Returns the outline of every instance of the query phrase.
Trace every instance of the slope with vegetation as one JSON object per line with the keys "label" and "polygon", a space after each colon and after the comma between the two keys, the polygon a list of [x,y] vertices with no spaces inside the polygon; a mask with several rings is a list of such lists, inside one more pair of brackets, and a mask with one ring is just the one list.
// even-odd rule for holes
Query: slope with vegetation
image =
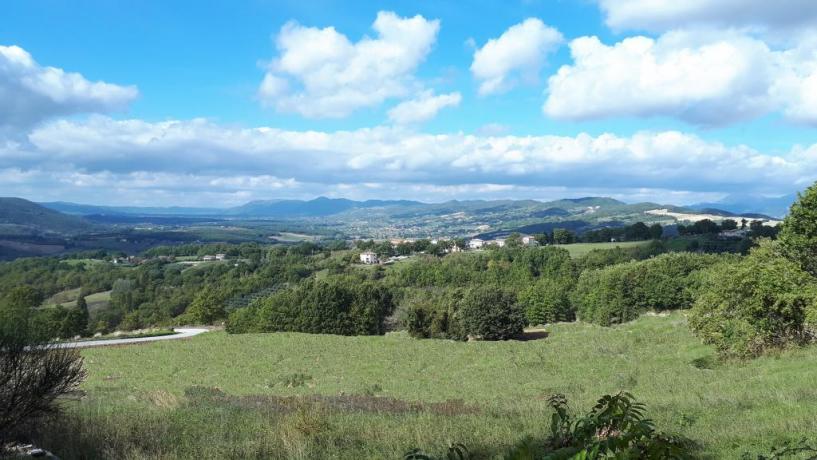
{"label": "slope with vegetation", "polygon": [[[226,325],[227,334],[213,333],[188,346],[172,344],[153,345],[124,359],[114,351],[88,352],[89,362],[99,366],[87,387],[98,398],[76,405],[70,433],[45,426],[36,434],[40,442],[95,456],[85,441],[101,435],[127,456],[172,457],[352,457],[392,456],[411,447],[443,446],[439,434],[477,450],[482,457],[530,452],[529,458],[562,458],[560,453],[595,458],[611,455],[666,458],[714,456],[769,449],[812,433],[815,396],[810,386],[817,334],[817,281],[812,257],[817,251],[817,184],[802,194],[783,225],[779,241],[759,237],[747,255],[673,252],[663,240],[625,248],[593,250],[577,258],[561,246],[525,247],[514,235],[503,248],[447,255],[426,241],[390,246],[362,241],[350,249],[343,242],[270,247],[255,244],[156,248],[142,265],[128,267],[50,259],[26,260],[0,266],[0,285],[5,291],[16,283],[39,283],[41,290],[23,288],[4,298],[5,305],[20,304],[14,298],[26,298],[28,320],[42,337],[67,336],[81,329],[194,322]],[[80,288],[87,292],[112,291],[106,316],[91,317],[83,294],[72,307],[35,308],[45,296]],[[356,264],[362,248],[407,256],[397,263],[375,266]],[[224,250],[231,260],[190,266],[180,259],[190,252]],[[557,393],[583,406],[605,395],[590,414],[576,420]],[[230,438],[210,425],[195,423],[215,417],[248,430]],[[547,340],[520,342],[524,326],[544,324]],[[645,421],[642,407],[621,390],[631,391],[656,410],[655,422]],[[171,445],[154,435],[156,428],[185,440]],[[144,414],[131,421],[104,407]],[[647,236],[651,227],[635,224],[629,230]],[[563,236],[555,231],[541,241],[557,241]],[[113,428],[98,432],[100,417]],[[692,226],[693,232],[714,227],[706,223]],[[147,362],[161,365],[146,373]],[[128,374],[126,385],[114,383]],[[717,229],[738,224],[724,221]]]}

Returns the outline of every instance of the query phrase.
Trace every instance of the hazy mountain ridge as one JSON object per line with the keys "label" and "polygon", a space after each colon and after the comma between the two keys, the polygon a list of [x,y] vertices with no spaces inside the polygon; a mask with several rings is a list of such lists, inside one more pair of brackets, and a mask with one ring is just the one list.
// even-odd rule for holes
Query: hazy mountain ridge
{"label": "hazy mountain ridge", "polygon": [[694,204],[688,207],[699,210],[712,209],[722,210],[738,214],[760,214],[780,218],[784,217],[788,212],[790,206],[797,198],[797,194],[790,194],[778,197],[767,197],[756,195],[732,195],[715,202],[708,202]]}
{"label": "hazy mountain ridge", "polygon": [[54,233],[70,235],[91,231],[96,228],[93,223],[81,217],[66,214],[21,198],[11,197],[0,197],[0,234],[12,235],[25,234],[43,234]]}
{"label": "hazy mountain ridge", "polygon": [[[676,223],[678,217],[646,213],[651,210],[665,209],[674,213],[697,213],[695,208],[646,202],[629,204],[609,197],[568,198],[551,201],[523,200],[455,200],[439,203],[426,203],[408,200],[374,200],[358,201],[340,198],[319,197],[312,200],[274,200],[252,201],[240,206],[228,208],[162,207],[131,207],[99,206],[61,202],[42,205],[83,216],[90,221],[121,226],[145,224],[162,226],[223,225],[229,221],[236,225],[248,224],[252,220],[280,222],[284,225],[303,223],[313,226],[331,226],[347,236],[367,238],[410,237],[470,235],[514,231],[546,231],[560,226],[581,232],[599,227],[628,225],[639,221],[669,225]],[[718,209],[707,209],[707,214],[736,218],[766,218],[761,213],[739,214]]]}

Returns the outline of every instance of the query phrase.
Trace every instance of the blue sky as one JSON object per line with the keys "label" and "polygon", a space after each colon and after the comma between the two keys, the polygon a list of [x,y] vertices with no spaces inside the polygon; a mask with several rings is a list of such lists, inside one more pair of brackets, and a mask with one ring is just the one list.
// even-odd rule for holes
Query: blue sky
{"label": "blue sky", "polygon": [[134,2],[7,1],[0,22],[0,182],[0,193],[43,201],[56,199],[105,204],[185,205],[231,205],[254,199],[342,196],[353,198],[410,198],[431,201],[474,198],[554,198],[589,194],[679,203],[712,200],[734,193],[777,195],[801,189],[817,179],[817,95],[816,6],[810,0],[698,0],[687,2],[651,0],[578,0],[371,2],[294,1]]}

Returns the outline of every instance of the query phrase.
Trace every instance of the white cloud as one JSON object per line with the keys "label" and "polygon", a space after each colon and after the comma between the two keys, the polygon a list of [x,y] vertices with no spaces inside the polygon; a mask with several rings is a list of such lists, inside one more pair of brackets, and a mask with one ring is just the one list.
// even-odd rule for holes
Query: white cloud
{"label": "white cloud", "polygon": [[696,26],[706,26],[748,28],[765,31],[791,32],[793,28],[797,28],[817,25],[817,2],[809,0],[611,0],[598,0],[606,18],[607,25],[616,30],[629,29],[660,31]]}
{"label": "white cloud", "polygon": [[343,117],[360,108],[376,106],[388,99],[404,97],[409,93],[415,70],[431,51],[439,30],[439,21],[426,19],[419,15],[409,18],[402,18],[391,12],[379,12],[372,26],[376,34],[376,38],[364,37],[354,44],[334,27],[318,28],[302,26],[296,22],[290,22],[283,26],[276,39],[276,44],[280,54],[269,66],[258,93],[262,102],[284,112],[295,112],[310,118]]}
{"label": "white cloud", "polygon": [[[116,188],[146,197],[175,191],[192,197],[196,191],[225,194],[225,202],[237,197],[279,197],[329,194],[364,197],[440,198],[433,191],[446,190],[446,198],[469,198],[519,195],[531,197],[546,187],[597,191],[616,196],[639,193],[640,189],[673,191],[690,196],[748,190],[759,193],[786,193],[817,179],[817,146],[797,147],[785,155],[769,155],[744,146],[729,146],[674,131],[618,136],[614,134],[565,136],[486,136],[462,134],[423,134],[394,126],[334,132],[290,131],[264,127],[243,129],[215,124],[205,120],[150,122],[93,117],[86,121],[57,121],[34,130],[29,137],[30,145],[0,147],[0,170],[40,171],[78,182],[86,192]],[[73,182],[46,178],[38,187],[70,194],[82,191]]]}
{"label": "white cloud", "polygon": [[461,101],[461,95],[458,91],[446,94],[434,95],[432,91],[428,90],[421,93],[413,99],[402,102],[390,110],[388,113],[389,120],[398,124],[409,124],[427,121],[435,117],[440,110],[447,107],[454,107],[459,105]]}
{"label": "white cloud", "polygon": [[756,117],[769,112],[782,111],[792,119],[809,123],[817,123],[817,107],[807,102],[814,98],[810,85],[817,79],[817,48],[806,42],[795,48],[787,50],[773,50],[763,41],[735,32],[707,32],[699,31],[671,31],[655,39],[643,36],[629,37],[613,45],[605,45],[595,37],[580,37],[569,43],[574,63],[562,67],[548,81],[548,96],[542,110],[549,116],[560,119],[581,120],[620,116],[670,116],[698,125],[718,126]]}
{"label": "white cloud", "polygon": [[504,92],[517,84],[518,80],[535,83],[547,55],[555,50],[564,40],[562,34],[557,30],[546,25],[538,18],[530,18],[509,28],[500,37],[490,40],[481,48],[475,51],[471,68],[472,75],[480,82],[479,95],[486,95]]}
{"label": "white cloud", "polygon": [[28,52],[17,46],[0,46],[0,129],[23,128],[31,126],[52,117],[80,113],[107,112],[125,109],[139,94],[135,86],[122,86],[98,81],[93,83],[78,73],[71,73],[55,67],[44,67],[38,64]]}

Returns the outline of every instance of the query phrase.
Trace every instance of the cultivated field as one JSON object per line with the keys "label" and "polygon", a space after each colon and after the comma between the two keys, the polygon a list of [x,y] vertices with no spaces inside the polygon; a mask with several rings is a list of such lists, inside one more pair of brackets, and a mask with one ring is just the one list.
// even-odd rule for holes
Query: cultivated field
{"label": "cultivated field", "polygon": [[817,433],[817,347],[795,350],[746,362],[717,362],[713,350],[690,335],[681,312],[664,317],[648,316],[612,329],[577,323],[553,325],[547,339],[524,342],[460,342],[412,339],[401,333],[380,337],[346,337],[290,333],[230,335],[218,331],[181,341],[82,351],[89,373],[83,398],[66,403],[70,419],[45,429],[37,441],[65,459],[80,458],[399,458],[410,448],[419,447],[440,455],[449,441],[465,443],[479,458],[491,458],[496,452],[527,437],[542,439],[546,434],[550,416],[545,399],[553,393],[565,393],[575,409],[586,410],[599,395],[626,389],[648,404],[649,412],[661,430],[688,437],[699,444],[702,457],[733,458]]}

